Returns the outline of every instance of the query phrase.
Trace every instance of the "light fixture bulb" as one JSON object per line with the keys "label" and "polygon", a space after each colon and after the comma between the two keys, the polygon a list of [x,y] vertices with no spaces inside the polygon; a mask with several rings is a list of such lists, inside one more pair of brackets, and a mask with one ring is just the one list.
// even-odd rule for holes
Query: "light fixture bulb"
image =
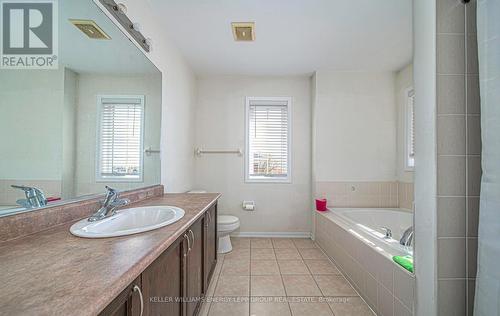
{"label": "light fixture bulb", "polygon": [[116,6],[117,9],[120,13],[125,14],[127,13],[127,9],[126,5],[122,3],[118,3]]}

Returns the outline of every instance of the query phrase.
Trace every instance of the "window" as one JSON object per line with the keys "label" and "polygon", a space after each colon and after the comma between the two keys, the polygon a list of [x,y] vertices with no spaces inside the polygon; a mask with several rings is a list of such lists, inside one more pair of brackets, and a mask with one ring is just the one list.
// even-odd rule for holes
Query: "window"
{"label": "window", "polygon": [[291,182],[291,157],[290,153],[291,133],[291,98],[278,98],[274,97],[264,98],[248,97],[246,100],[246,139],[245,180],[248,182]]}
{"label": "window", "polygon": [[143,177],[143,140],[144,118],[144,96],[98,96],[98,110],[99,116],[98,127],[96,177],[96,181],[142,181]]}
{"label": "window", "polygon": [[415,95],[413,89],[408,89],[407,91],[406,112],[405,110],[406,116],[406,129],[405,127],[406,133],[405,158],[405,169],[409,170],[413,169],[415,164],[414,160],[415,156],[415,132],[414,103]]}

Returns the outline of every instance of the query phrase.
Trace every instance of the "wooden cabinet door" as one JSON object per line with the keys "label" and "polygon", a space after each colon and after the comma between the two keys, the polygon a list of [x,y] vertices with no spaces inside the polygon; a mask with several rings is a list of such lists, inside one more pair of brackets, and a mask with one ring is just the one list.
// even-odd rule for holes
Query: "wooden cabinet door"
{"label": "wooden cabinet door", "polygon": [[186,299],[186,316],[192,316],[196,314],[198,309],[203,291],[203,228],[202,230],[203,217],[201,217],[191,226],[187,233],[191,241],[191,249],[186,258],[186,268],[185,272],[186,286],[185,301]]}
{"label": "wooden cabinet door", "polygon": [[183,284],[182,285],[181,273],[183,256],[182,251],[182,244],[183,238],[181,237],[158,257],[142,274],[142,286],[145,303],[144,315],[157,316],[181,316],[182,310]]}
{"label": "wooden cabinet door", "polygon": [[217,204],[214,204],[206,213],[204,219],[204,271],[203,275],[204,281],[204,293],[207,293],[210,280],[214,271],[217,259],[217,246],[218,242],[217,233]]}
{"label": "wooden cabinet door", "polygon": [[[141,316],[141,278],[140,276],[135,280],[110,303],[99,315],[102,316]],[[143,300],[142,304],[146,303]]]}

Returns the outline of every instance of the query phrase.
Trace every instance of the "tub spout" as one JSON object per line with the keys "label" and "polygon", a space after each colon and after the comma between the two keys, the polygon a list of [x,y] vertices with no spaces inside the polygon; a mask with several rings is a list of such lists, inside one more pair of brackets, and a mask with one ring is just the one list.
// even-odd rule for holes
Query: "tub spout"
{"label": "tub spout", "polygon": [[413,226],[409,226],[404,232],[400,240],[400,244],[406,246],[412,246],[413,236],[414,231],[413,230]]}

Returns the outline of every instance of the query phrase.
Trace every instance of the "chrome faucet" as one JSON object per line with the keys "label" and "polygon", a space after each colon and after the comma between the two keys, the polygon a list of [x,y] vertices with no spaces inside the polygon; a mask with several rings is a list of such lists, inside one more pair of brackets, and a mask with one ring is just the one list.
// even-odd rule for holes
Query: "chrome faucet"
{"label": "chrome faucet", "polygon": [[382,228],[385,232],[385,236],[384,237],[385,239],[389,239],[392,238],[392,232],[390,228],[386,227],[381,227],[381,230]]}
{"label": "chrome faucet", "polygon": [[11,185],[12,188],[23,190],[26,198],[17,200],[16,203],[26,208],[36,208],[44,206],[47,204],[47,200],[42,190],[39,189],[35,187],[22,186],[16,185]]}
{"label": "chrome faucet", "polygon": [[131,200],[125,199],[118,199],[119,193],[116,189],[114,189],[107,186],[105,187],[107,191],[105,198],[102,202],[101,208],[88,218],[88,221],[92,222],[101,220],[108,217],[115,215],[116,211],[114,210],[118,207],[124,206],[129,204]]}
{"label": "chrome faucet", "polygon": [[400,240],[400,244],[406,246],[411,246],[413,241],[413,236],[414,232],[413,230],[413,226],[409,226],[404,232]]}

